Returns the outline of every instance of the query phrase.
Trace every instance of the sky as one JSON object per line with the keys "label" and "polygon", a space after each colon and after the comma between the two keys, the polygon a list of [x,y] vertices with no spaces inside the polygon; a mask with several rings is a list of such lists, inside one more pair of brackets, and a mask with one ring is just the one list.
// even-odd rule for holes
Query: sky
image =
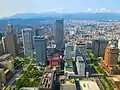
{"label": "sky", "polygon": [[74,12],[120,12],[120,0],[1,0],[0,5],[0,17],[12,16],[13,15],[17,13],[35,13],[48,12],[52,11],[57,12],[71,12],[69,13]]}

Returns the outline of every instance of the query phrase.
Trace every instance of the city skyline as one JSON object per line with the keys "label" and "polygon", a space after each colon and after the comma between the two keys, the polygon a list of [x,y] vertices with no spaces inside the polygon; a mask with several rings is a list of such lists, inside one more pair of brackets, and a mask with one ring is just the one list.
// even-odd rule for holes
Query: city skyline
{"label": "city skyline", "polygon": [[[17,13],[33,13],[50,12],[73,12],[71,13],[78,12],[120,12],[120,8],[119,4],[120,2],[119,0],[113,1],[115,0],[89,0],[91,1],[86,0],[82,1],[84,0],[50,0],[49,2],[46,0],[28,0],[30,1],[26,0],[24,1],[22,0],[18,1],[14,0],[5,0],[0,3],[0,11],[2,11],[2,14],[1,12],[0,17],[4,17],[11,16]],[[4,8],[4,12],[3,10]]]}

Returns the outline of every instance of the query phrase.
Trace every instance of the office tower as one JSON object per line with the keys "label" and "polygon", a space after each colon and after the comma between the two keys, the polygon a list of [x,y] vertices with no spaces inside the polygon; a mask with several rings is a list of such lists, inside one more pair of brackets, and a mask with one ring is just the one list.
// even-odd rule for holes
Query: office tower
{"label": "office tower", "polygon": [[0,32],[0,40],[2,40],[3,34],[4,33]]}
{"label": "office tower", "polygon": [[66,59],[71,59],[72,57],[72,52],[71,54],[72,50],[72,45],[71,45],[68,43],[66,43],[65,46],[65,55]]}
{"label": "office tower", "polygon": [[85,61],[86,59],[86,44],[82,43],[78,43],[80,44],[76,44],[75,49],[75,55],[78,56],[82,56]]}
{"label": "office tower", "polygon": [[46,65],[47,61],[47,56],[46,43],[46,39],[43,37],[38,36],[34,36],[34,40],[35,50],[35,57],[37,61],[37,64],[40,65]]}
{"label": "office tower", "polygon": [[2,41],[4,53],[6,53],[7,50],[6,45],[5,37],[2,37]]}
{"label": "office tower", "polygon": [[27,29],[22,29],[22,33],[23,41],[24,55],[31,56],[33,56],[33,29],[31,28],[25,28]]}
{"label": "office tower", "polygon": [[107,46],[107,47],[105,51],[105,53],[104,62],[109,66],[116,65],[117,63],[119,52],[118,48],[112,45],[111,45]]}
{"label": "office tower", "polygon": [[94,39],[92,42],[92,51],[94,55],[99,56],[104,56],[104,54],[107,44],[108,46],[108,41],[104,39]]}
{"label": "office tower", "polygon": [[78,75],[83,76],[85,76],[85,67],[86,67],[84,59],[80,56],[77,56],[76,59],[76,64]]}
{"label": "office tower", "polygon": [[35,29],[34,34],[36,36],[44,36],[44,28],[38,28],[40,29]]}
{"label": "office tower", "polygon": [[118,61],[119,51],[118,47],[117,47],[114,45],[110,43],[106,48],[105,53],[104,60],[102,60],[100,61],[101,65],[103,68],[104,69],[110,74],[114,74],[112,75],[116,74],[120,74],[120,69],[116,67],[119,66]]}
{"label": "office tower", "polygon": [[56,49],[61,50],[63,48],[64,44],[64,21],[62,20],[56,20],[56,22],[54,24],[54,38],[56,46]]}
{"label": "office tower", "polygon": [[1,56],[4,52],[3,45],[1,41],[0,42],[0,54]]}
{"label": "office tower", "polygon": [[5,40],[6,48],[7,51],[6,52],[11,54],[16,55],[18,54],[18,50],[17,41],[17,37],[15,33],[14,32],[13,26],[9,24],[8,26],[8,30],[5,36]]}
{"label": "office tower", "polygon": [[14,32],[13,27],[11,24],[8,24],[8,31],[9,33],[13,33]]}

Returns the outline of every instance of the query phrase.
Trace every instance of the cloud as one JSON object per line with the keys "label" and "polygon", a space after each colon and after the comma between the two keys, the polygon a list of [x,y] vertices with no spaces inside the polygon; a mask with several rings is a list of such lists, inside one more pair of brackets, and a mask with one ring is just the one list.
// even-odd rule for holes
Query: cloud
{"label": "cloud", "polygon": [[88,12],[92,12],[92,8],[88,8],[87,10]]}
{"label": "cloud", "polygon": [[53,8],[48,11],[53,12],[63,12],[64,10],[64,8],[60,8],[56,9]]}
{"label": "cloud", "polygon": [[57,10],[53,8],[48,11],[52,12],[56,12]]}
{"label": "cloud", "polygon": [[58,12],[63,12],[64,10],[64,8],[59,8]]}
{"label": "cloud", "polygon": [[88,7],[87,12],[111,12],[111,10],[104,8],[89,8]]}
{"label": "cloud", "polygon": [[65,9],[63,8],[59,8],[59,10],[63,11]]}

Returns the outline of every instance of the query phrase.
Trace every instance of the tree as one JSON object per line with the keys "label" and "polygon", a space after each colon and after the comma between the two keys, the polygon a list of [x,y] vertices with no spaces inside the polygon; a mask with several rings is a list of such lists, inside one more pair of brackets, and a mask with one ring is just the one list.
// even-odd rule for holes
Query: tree
{"label": "tree", "polygon": [[18,80],[16,85],[16,89],[18,90],[22,87],[28,87],[39,86],[41,78],[42,75],[45,68],[46,67],[41,67],[39,68],[36,66],[35,59],[30,57],[31,58],[24,57],[26,58],[22,58],[18,59],[20,60],[16,59],[21,62],[18,63],[24,67],[22,67],[23,73],[23,74]]}

